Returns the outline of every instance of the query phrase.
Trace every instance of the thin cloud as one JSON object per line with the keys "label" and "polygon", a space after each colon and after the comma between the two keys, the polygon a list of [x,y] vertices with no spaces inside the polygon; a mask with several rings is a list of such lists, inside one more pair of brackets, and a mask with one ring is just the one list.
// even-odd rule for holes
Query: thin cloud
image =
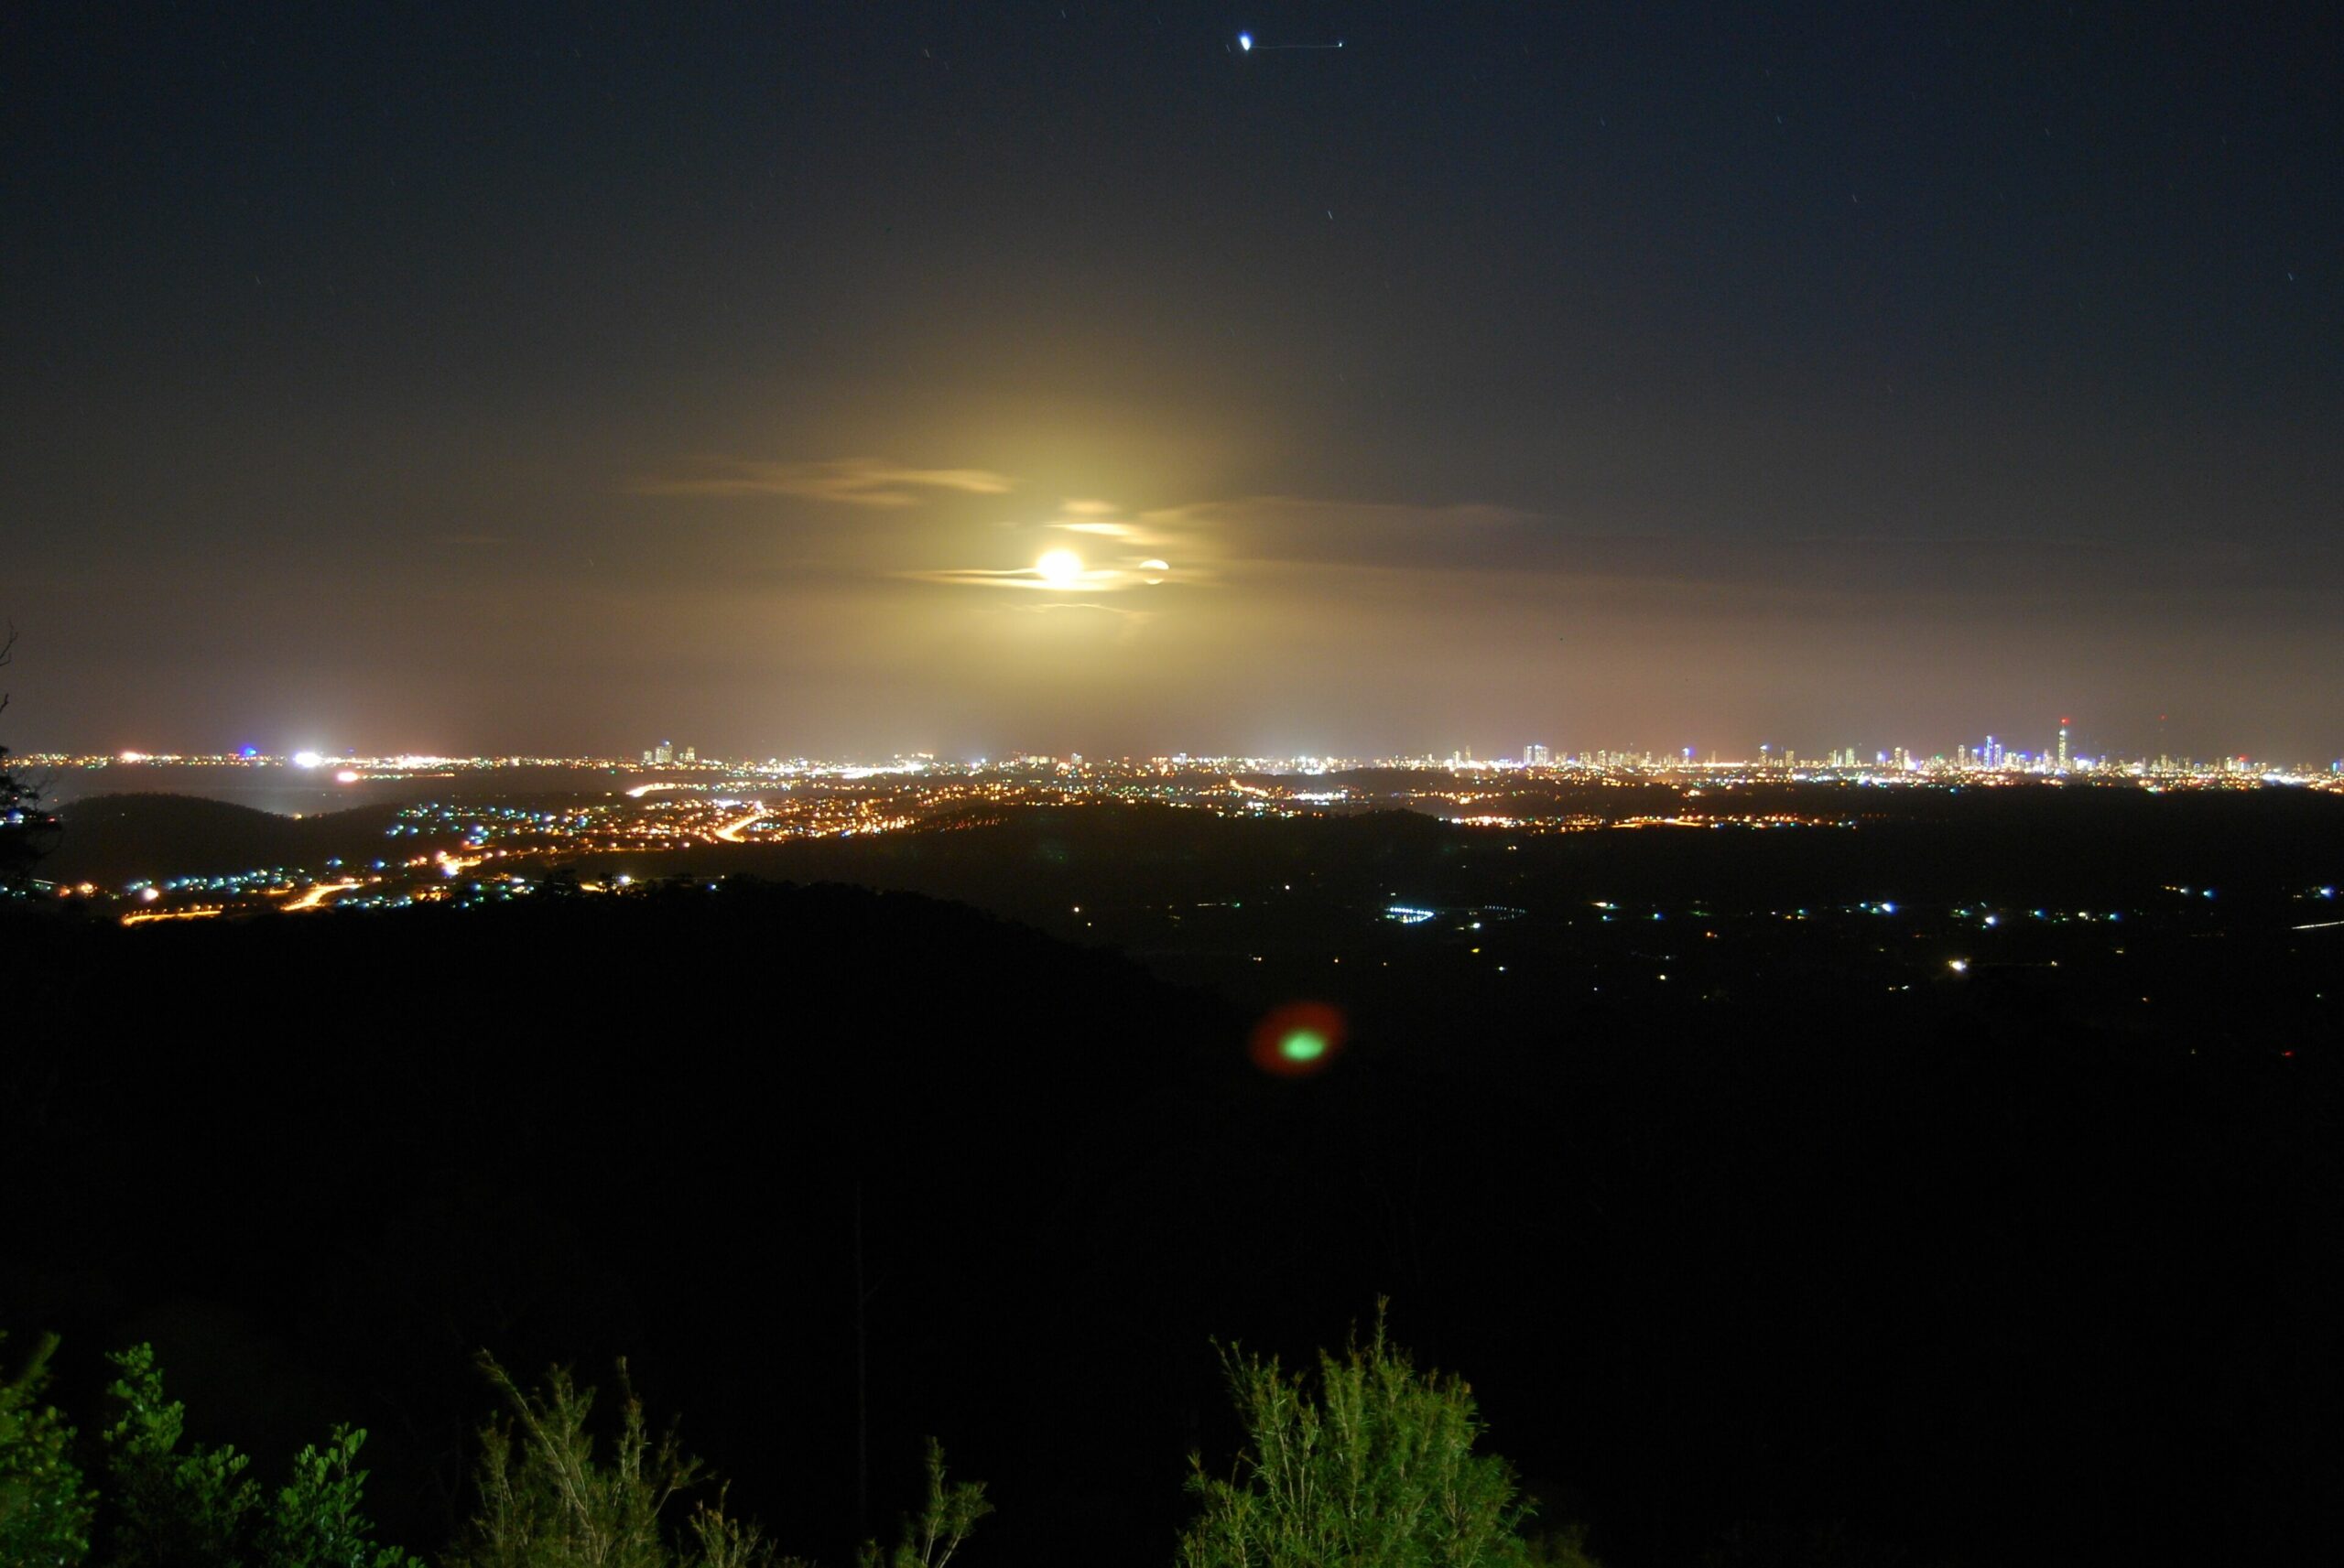
{"label": "thin cloud", "polygon": [[902,508],[918,503],[921,491],[943,491],[982,495],[1009,493],[1015,482],[1007,475],[979,469],[922,469],[874,459],[849,459],[808,462],[779,462],[707,458],[700,465],[706,471],[695,477],[643,481],[632,487],[637,494],[714,498],[750,497],[795,497],[868,508]]}
{"label": "thin cloud", "polygon": [[1159,559],[1120,561],[1112,565],[1087,565],[1070,579],[1051,578],[1036,568],[944,568],[895,573],[899,579],[945,586],[1013,589],[1062,594],[1072,591],[1116,592],[1180,582],[1193,587],[1208,580],[1199,573],[1180,571]]}
{"label": "thin cloud", "polygon": [[911,579],[945,586],[1064,593],[1071,589],[1112,593],[1171,586],[1226,587],[1232,572],[1283,575],[1292,568],[1468,571],[1513,559],[1525,546],[1524,528],[1541,521],[1534,514],[1487,504],[1417,505],[1309,499],[1292,496],[1254,496],[1125,514],[1112,503],[1092,499],[1069,500],[1037,527],[1083,540],[1082,569],[1075,579],[1046,575],[1036,567],[996,568],[954,568],[902,574]]}
{"label": "thin cloud", "polygon": [[1274,495],[1247,497],[1148,511],[1140,514],[1140,525],[1156,537],[1180,542],[1188,553],[1216,557],[1234,566],[1358,566],[1442,569],[1467,568],[1492,558],[1520,561],[1544,519],[1534,514],[1482,503],[1431,505],[1341,501]]}
{"label": "thin cloud", "polygon": [[1128,518],[1114,503],[1094,499],[1068,499],[1061,503],[1058,515],[1044,524],[1044,527],[1064,532],[1122,541],[1136,548],[1157,546],[1174,542],[1160,531]]}
{"label": "thin cloud", "polygon": [[1049,586],[1035,568],[998,569],[976,568],[950,568],[914,571],[896,574],[904,579],[953,586],[1036,589]]}
{"label": "thin cloud", "polygon": [[1073,611],[1085,611],[1144,622],[1154,618],[1153,611],[1089,601],[1057,601],[1051,602],[1016,605],[1010,607],[1019,612],[1031,613],[1051,613]]}
{"label": "thin cloud", "polygon": [[1316,499],[1287,495],[1266,495],[1153,510],[1141,514],[1143,521],[1166,526],[1206,524],[1254,528],[1305,527],[1341,528],[1357,532],[1502,526],[1540,521],[1540,514],[1497,505],[1471,503],[1432,505]]}
{"label": "thin cloud", "polygon": [[[1004,522],[1001,526],[1019,533],[1037,529],[1081,535],[1082,551],[1056,548],[1043,557],[1073,556],[1080,567],[1045,573],[1040,564],[1009,568],[949,568],[898,573],[903,579],[951,587],[1019,589],[1060,595],[1072,591],[1115,593],[1175,584],[1204,587],[1215,579],[1202,565],[1206,551],[1180,547],[1195,542],[1191,536],[1127,519],[1113,502],[1072,497],[1061,503],[1057,515],[1040,522]],[[1056,600],[1051,605],[1024,608],[1072,607]]]}

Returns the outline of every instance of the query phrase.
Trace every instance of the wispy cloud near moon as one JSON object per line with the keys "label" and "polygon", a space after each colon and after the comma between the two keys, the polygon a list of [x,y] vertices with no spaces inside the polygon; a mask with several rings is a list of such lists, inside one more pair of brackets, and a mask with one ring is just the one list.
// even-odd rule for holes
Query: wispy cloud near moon
{"label": "wispy cloud near moon", "polygon": [[1274,494],[1154,510],[1142,514],[1139,525],[1154,537],[1206,542],[1230,564],[1453,568],[1496,551],[1520,565],[1527,530],[1541,521],[1534,514],[1481,503],[1413,504],[1328,500]]}
{"label": "wispy cloud near moon", "polygon": [[1555,568],[1525,531],[1540,520],[1532,514],[1477,503],[1416,505],[1275,496],[1257,496],[1130,513],[1100,499],[1067,500],[1053,517],[1004,527],[1075,535],[1084,553],[1080,572],[1072,577],[1030,566],[958,567],[898,574],[912,579],[952,587],[1105,593],[1165,586],[1224,587],[1246,574],[1290,582],[1295,569],[1474,571],[1497,563],[1536,570]]}
{"label": "wispy cloud near moon", "polygon": [[958,567],[898,573],[906,579],[953,587],[1035,590],[1056,594],[1070,592],[1112,593],[1174,584],[1209,586],[1214,579],[1198,564],[1205,552],[1176,546],[1194,542],[1185,535],[1126,517],[1114,503],[1092,499],[1064,500],[1056,515],[1041,521],[1003,524],[1013,533],[1054,532],[1079,535],[1084,554],[1061,546],[1044,551],[1036,565],[1010,567]]}
{"label": "wispy cloud near moon", "polygon": [[1106,566],[1085,566],[1068,577],[1055,577],[1036,568],[960,568],[903,572],[895,575],[906,580],[955,587],[1029,590],[1063,594],[1071,591],[1104,593],[1160,585],[1176,580],[1196,587],[1208,581],[1197,573],[1178,574],[1164,560],[1153,559]]}
{"label": "wispy cloud near moon", "polygon": [[641,481],[631,488],[638,494],[715,498],[747,497],[795,497],[868,508],[901,508],[917,504],[923,490],[988,495],[1006,494],[1015,487],[1011,477],[987,470],[918,468],[875,459],[854,458],[820,461],[781,462],[713,458],[700,460],[700,473],[688,477]]}

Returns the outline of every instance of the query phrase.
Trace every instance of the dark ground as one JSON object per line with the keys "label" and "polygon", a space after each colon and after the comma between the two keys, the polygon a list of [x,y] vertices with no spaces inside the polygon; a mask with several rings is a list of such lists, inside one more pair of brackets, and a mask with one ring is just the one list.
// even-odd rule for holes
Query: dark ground
{"label": "dark ground", "polygon": [[[1474,1380],[1502,1451],[1611,1563],[2299,1560],[2339,1522],[2339,1096],[2334,1047],[2309,1002],[2221,1028],[2225,987],[2344,980],[2335,948],[2174,925],[2160,972],[2174,1004],[2119,1023],[2029,981],[1886,992],[1836,959],[1791,970],[1768,948],[1712,977],[1731,997],[1492,985],[1483,969],[1419,964],[1405,984],[1352,985],[1351,1051],[1312,1080],[1264,1079],[1243,1054],[1256,1006],[1322,959],[1313,914],[1273,978],[1206,990],[962,907],[830,886],[732,886],[508,905],[125,931],[40,918],[8,923],[0,1326],[68,1335],[61,1399],[90,1411],[101,1348],[151,1336],[200,1431],[280,1449],[347,1418],[370,1427],[376,1506],[394,1533],[427,1548],[461,1514],[466,1438],[491,1405],[469,1357],[484,1346],[518,1370],[629,1357],[638,1385],[789,1548],[842,1561],[855,1519],[855,1211],[863,1213],[873,1525],[906,1505],[925,1433],[997,1501],[971,1563],[1168,1560],[1187,1451],[1231,1444],[1210,1337],[1294,1356],[1335,1340],[1389,1293],[1396,1338]],[[1156,877],[1287,878],[1265,846],[1328,867],[1438,868],[1463,852],[1414,824],[1260,824],[1199,849],[1091,816],[1002,833],[895,844],[1039,910],[1089,873],[1146,905]],[[1514,893],[1526,905],[1704,897],[1781,877],[1787,839],[1610,836]],[[2335,865],[2339,840],[2324,816],[2137,836],[2131,871],[2041,860],[2046,876],[2153,886],[2157,851],[2269,878]],[[1872,882],[1918,859],[2018,877],[2055,834],[2030,823],[2019,838],[1828,849]],[[1602,932],[1550,926],[1523,963],[1621,965]]]}

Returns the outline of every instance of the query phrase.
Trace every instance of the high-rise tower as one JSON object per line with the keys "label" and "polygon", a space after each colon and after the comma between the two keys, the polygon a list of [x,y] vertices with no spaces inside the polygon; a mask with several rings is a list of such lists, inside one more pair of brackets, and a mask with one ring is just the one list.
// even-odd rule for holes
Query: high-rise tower
{"label": "high-rise tower", "polygon": [[2057,744],[2057,766],[2060,772],[2067,772],[2069,765],[2069,742],[2068,719],[2064,717],[2060,719]]}

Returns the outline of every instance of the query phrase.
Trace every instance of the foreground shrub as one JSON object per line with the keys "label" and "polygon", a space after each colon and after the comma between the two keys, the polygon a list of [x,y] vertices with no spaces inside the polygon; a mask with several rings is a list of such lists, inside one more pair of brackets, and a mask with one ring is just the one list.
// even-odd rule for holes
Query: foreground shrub
{"label": "foreground shrub", "polygon": [[365,1438],[364,1431],[336,1425],[324,1450],[309,1444],[295,1456],[288,1483],[280,1488],[262,1529],[260,1562],[277,1568],[423,1568],[419,1561],[400,1549],[372,1542],[373,1526],[360,1508],[366,1472],[354,1468],[354,1460]]}
{"label": "foreground shrub", "polygon": [[262,1568],[422,1568],[404,1550],[376,1544],[361,1504],[366,1473],[353,1467],[365,1432],[337,1425],[323,1450],[309,1444],[295,1456],[287,1483],[267,1498],[247,1474],[250,1460],[233,1447],[184,1442],[184,1406],[166,1397],[152,1346],[142,1344],[109,1357],[119,1375],[108,1391],[120,1411],[103,1433],[107,1568],[188,1568],[250,1564]]}
{"label": "foreground shrub", "polygon": [[921,1510],[906,1520],[896,1546],[883,1556],[875,1542],[866,1542],[859,1554],[858,1568],[944,1568],[972,1530],[976,1521],[993,1510],[983,1498],[983,1483],[947,1483],[941,1446],[931,1438],[926,1453],[927,1487]]}
{"label": "foreground shrub", "polygon": [[1355,1336],[1341,1357],[1321,1353],[1315,1379],[1231,1350],[1223,1357],[1246,1440],[1228,1479],[1209,1475],[1193,1456],[1189,1488],[1201,1509],[1181,1541],[1182,1568],[1512,1568],[1536,1561],[1585,1562],[1575,1535],[1557,1538],[1536,1552],[1518,1532],[1532,1510],[1503,1458],[1471,1452],[1483,1431],[1469,1386],[1460,1379],[1415,1370],[1405,1352],[1387,1343],[1381,1308],[1373,1336],[1363,1346]]}
{"label": "foreground shrub", "polygon": [[[524,1392],[492,1357],[483,1355],[480,1365],[506,1401],[507,1412],[483,1428],[477,1481],[481,1510],[448,1561],[449,1568],[807,1568],[798,1559],[777,1556],[755,1526],[725,1514],[721,1489],[712,1504],[696,1505],[679,1530],[665,1516],[679,1495],[706,1479],[705,1466],[681,1450],[673,1425],[655,1440],[619,1363],[621,1407],[616,1435],[606,1456],[598,1458],[589,1424],[595,1390],[579,1388],[564,1369],[550,1370],[541,1391]],[[940,1447],[931,1442],[928,1451],[928,1491],[923,1509],[909,1520],[892,1552],[867,1542],[860,1553],[860,1568],[944,1568],[980,1517],[991,1511],[979,1483],[947,1483]]]}
{"label": "foreground shrub", "polygon": [[250,1461],[232,1446],[183,1444],[184,1406],[166,1397],[152,1346],[143,1344],[108,1356],[119,1375],[107,1392],[119,1407],[117,1417],[103,1433],[110,1563],[115,1568],[174,1568],[179,1564],[225,1563],[240,1559],[253,1531],[259,1499],[256,1485],[244,1475]]}
{"label": "foreground shrub", "polygon": [[620,1361],[621,1413],[616,1439],[606,1457],[597,1457],[589,1424],[595,1390],[578,1388],[565,1369],[550,1370],[541,1391],[525,1393],[493,1358],[483,1354],[480,1364],[509,1408],[483,1429],[477,1477],[481,1510],[449,1561],[452,1568],[749,1568],[773,1561],[754,1529],[725,1517],[721,1502],[692,1511],[686,1541],[662,1524],[670,1502],[702,1477],[703,1465],[682,1453],[673,1426],[654,1441]]}
{"label": "foreground shrub", "polygon": [[94,1495],[71,1456],[75,1433],[58,1411],[41,1400],[49,1379],[48,1364],[59,1342],[53,1335],[44,1337],[16,1378],[0,1382],[0,1563],[14,1568],[73,1568],[88,1554]]}

